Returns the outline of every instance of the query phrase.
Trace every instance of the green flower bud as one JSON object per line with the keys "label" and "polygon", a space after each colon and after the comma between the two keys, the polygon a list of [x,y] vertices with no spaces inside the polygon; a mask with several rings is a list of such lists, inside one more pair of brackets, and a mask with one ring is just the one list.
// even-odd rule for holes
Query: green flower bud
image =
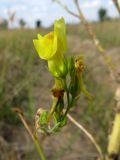
{"label": "green flower bud", "polygon": [[65,58],[63,58],[59,57],[61,58],[57,57],[53,59],[48,61],[48,66],[49,70],[52,74],[54,77],[59,78],[65,77],[67,74],[68,73],[67,62]]}

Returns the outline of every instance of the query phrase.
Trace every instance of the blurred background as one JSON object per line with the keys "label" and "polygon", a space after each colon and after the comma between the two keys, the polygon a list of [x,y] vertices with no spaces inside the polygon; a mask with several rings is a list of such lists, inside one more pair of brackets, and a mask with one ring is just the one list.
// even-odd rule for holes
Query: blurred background
{"label": "blurred background", "polygon": [[[110,79],[109,72],[102,58],[98,53],[94,45],[83,27],[76,18],[70,15],[56,3],[51,0],[36,0],[32,1],[26,0],[0,0],[0,160],[40,160],[31,139],[16,113],[13,113],[11,109],[14,107],[18,107],[24,112],[25,116],[31,127],[34,127],[34,116],[37,108],[41,107],[50,108],[51,102],[51,88],[53,84],[53,78],[48,71],[46,62],[41,60],[35,51],[33,44],[33,39],[35,39],[38,33],[44,34],[54,29],[53,28],[53,23],[56,18],[64,17],[67,25],[68,55],[77,55],[81,54],[84,55],[85,69],[84,79],[88,90],[93,96],[93,100],[90,104],[82,94],[81,97],[75,107],[71,110],[71,114],[86,128],[90,131],[98,142],[102,147],[105,152],[106,150],[108,132],[114,115],[113,109],[115,105],[114,98],[114,94],[116,87],[115,83]],[[85,1],[79,0],[82,11],[87,19],[93,27],[94,31],[104,47],[107,51],[108,56],[112,57],[114,63],[119,67],[120,57],[120,24],[119,15],[112,1],[113,0],[87,0]],[[70,122],[57,134],[46,137],[41,140],[47,159],[52,160],[90,160],[96,157],[97,153],[94,147],[86,136],[72,124]],[[76,12],[75,6],[72,0],[62,0],[70,9]]]}

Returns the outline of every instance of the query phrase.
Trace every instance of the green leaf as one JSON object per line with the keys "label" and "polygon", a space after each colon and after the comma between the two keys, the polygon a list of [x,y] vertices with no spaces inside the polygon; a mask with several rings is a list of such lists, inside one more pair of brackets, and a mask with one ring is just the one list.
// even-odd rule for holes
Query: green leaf
{"label": "green leaf", "polygon": [[39,121],[41,125],[43,125],[47,124],[48,111],[45,111],[41,113]]}
{"label": "green leaf", "polygon": [[81,85],[81,90],[83,93],[88,99],[89,100],[91,101],[93,99],[91,95],[88,91],[84,83],[82,77],[80,81]]}
{"label": "green leaf", "polygon": [[55,125],[59,122],[60,122],[61,118],[61,114],[60,114],[56,112],[55,111],[53,117],[54,115],[54,119]]}
{"label": "green leaf", "polygon": [[61,113],[64,108],[64,102],[63,97],[59,102],[57,106],[56,107],[56,112]]}
{"label": "green leaf", "polygon": [[60,131],[60,122],[56,123],[49,131],[49,133],[55,133]]}
{"label": "green leaf", "polygon": [[64,117],[64,120],[63,118],[60,124],[60,127],[62,127],[66,125],[67,123],[67,117]]}

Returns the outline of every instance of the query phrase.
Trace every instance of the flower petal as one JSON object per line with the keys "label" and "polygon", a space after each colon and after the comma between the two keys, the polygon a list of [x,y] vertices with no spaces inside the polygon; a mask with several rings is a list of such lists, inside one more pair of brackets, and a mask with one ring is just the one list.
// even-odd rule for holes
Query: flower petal
{"label": "flower petal", "polygon": [[58,40],[58,46],[59,48],[57,49],[61,50],[59,51],[63,53],[67,50],[67,46],[66,33],[66,27],[65,22],[63,16],[61,19],[57,20],[55,20],[54,25],[54,32],[56,33]]}
{"label": "flower petal", "polygon": [[33,41],[35,48],[37,51],[41,59],[50,60],[55,54],[57,50],[57,39],[56,34],[55,34],[52,32],[50,32],[50,33],[46,35],[43,37],[40,35],[38,35],[38,40],[33,40]]}

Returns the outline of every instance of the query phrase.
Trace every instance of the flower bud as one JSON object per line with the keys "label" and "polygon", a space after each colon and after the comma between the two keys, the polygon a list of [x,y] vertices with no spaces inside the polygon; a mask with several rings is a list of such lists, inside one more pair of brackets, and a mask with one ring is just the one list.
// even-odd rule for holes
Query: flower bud
{"label": "flower bud", "polygon": [[75,67],[78,73],[82,73],[82,72],[84,68],[83,57],[81,55],[79,58],[78,56],[75,60]]}
{"label": "flower bud", "polygon": [[48,61],[48,66],[49,70],[52,74],[53,76],[57,78],[61,78],[66,76],[68,71],[67,66],[67,62],[65,58],[63,58],[59,57],[61,58],[56,57],[58,58]]}

